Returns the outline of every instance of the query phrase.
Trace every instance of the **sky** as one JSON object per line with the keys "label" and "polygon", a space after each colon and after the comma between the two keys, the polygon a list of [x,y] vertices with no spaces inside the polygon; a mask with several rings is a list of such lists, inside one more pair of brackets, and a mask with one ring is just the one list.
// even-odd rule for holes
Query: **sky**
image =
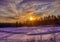
{"label": "sky", "polygon": [[20,21],[25,19],[31,15],[43,16],[46,15],[60,15],[60,0],[0,0],[0,23],[3,22],[7,22],[11,23],[12,22],[16,22],[18,19]]}

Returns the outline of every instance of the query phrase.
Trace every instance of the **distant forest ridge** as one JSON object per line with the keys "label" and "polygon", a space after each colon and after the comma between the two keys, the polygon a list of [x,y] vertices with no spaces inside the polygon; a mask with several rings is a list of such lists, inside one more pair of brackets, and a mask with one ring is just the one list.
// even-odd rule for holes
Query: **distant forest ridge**
{"label": "distant forest ridge", "polygon": [[50,16],[45,16],[42,18],[38,20],[30,21],[28,20],[23,23],[17,23],[19,22],[13,23],[0,23],[0,27],[17,27],[30,26],[40,26],[49,25],[56,26],[60,26],[60,15],[57,16],[53,15],[48,15]]}

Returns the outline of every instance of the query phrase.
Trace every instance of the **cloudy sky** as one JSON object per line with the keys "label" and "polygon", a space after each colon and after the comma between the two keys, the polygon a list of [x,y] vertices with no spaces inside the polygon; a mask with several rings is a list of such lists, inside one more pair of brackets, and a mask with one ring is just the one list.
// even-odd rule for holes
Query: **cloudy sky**
{"label": "cloudy sky", "polygon": [[60,0],[0,0],[0,22],[16,22],[16,20],[20,19],[18,20],[25,19],[27,17],[29,17],[31,15],[43,16],[44,15],[50,15],[54,14],[55,15],[59,15],[60,13]]}

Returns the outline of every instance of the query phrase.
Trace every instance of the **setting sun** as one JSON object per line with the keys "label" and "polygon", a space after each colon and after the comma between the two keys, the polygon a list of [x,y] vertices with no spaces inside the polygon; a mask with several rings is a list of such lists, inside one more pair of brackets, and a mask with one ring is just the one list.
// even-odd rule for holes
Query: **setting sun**
{"label": "setting sun", "polygon": [[29,20],[31,21],[35,20],[35,17],[30,17]]}
{"label": "setting sun", "polygon": [[30,17],[30,20],[34,20],[34,18],[32,17]]}

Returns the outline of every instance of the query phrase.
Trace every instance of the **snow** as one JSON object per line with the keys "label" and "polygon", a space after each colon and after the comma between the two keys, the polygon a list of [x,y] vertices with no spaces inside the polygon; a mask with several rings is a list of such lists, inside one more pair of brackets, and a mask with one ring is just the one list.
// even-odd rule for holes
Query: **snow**
{"label": "snow", "polygon": [[[22,40],[26,41],[28,39],[33,39],[33,38],[37,39],[41,39],[40,36],[41,38],[41,34],[39,35],[38,33],[42,33],[51,32],[52,30],[52,33],[54,28],[55,30],[53,31],[60,31],[60,27],[20,27],[12,28],[14,27],[10,27],[6,28],[0,28],[0,39],[2,39],[2,41],[0,42],[4,41],[6,39],[11,40],[16,40],[14,39],[18,40],[22,41],[20,40],[24,41]],[[42,37],[42,39],[49,39],[55,35],[51,34],[43,34]],[[56,32],[58,33],[54,33],[56,34],[56,38],[59,39],[60,39],[60,32]],[[38,34],[36,35],[29,35],[31,34]],[[3,40],[3,39],[4,39],[4,40]]]}

